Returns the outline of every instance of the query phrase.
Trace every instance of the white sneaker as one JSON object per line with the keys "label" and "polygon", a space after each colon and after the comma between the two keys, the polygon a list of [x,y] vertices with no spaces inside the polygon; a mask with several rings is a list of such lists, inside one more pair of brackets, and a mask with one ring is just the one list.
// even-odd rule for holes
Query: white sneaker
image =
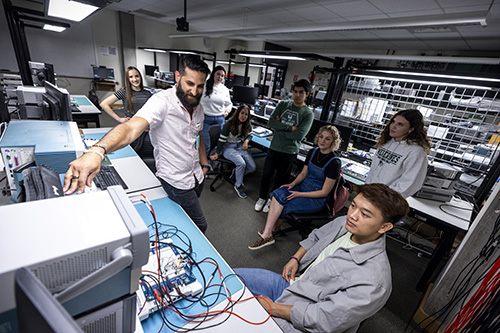
{"label": "white sneaker", "polygon": [[254,210],[258,212],[262,210],[266,202],[266,200],[261,198],[259,198],[256,203],[254,208],[256,209]]}
{"label": "white sneaker", "polygon": [[271,198],[269,198],[266,203],[262,210],[262,212],[267,213],[269,212],[271,202]]}

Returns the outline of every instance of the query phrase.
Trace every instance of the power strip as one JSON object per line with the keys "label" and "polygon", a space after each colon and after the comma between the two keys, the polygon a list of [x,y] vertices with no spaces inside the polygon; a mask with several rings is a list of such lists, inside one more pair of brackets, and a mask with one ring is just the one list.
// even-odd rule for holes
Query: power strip
{"label": "power strip", "polygon": [[[150,256],[147,264],[142,269],[143,276],[141,280],[140,288],[137,292],[138,301],[137,303],[139,315],[139,319],[143,322],[151,314],[163,307],[164,303],[168,305],[173,303],[187,296],[195,295],[202,291],[202,286],[196,279],[189,266],[178,252],[176,248],[164,243],[172,244],[172,239],[166,239],[159,245],[160,261],[160,285],[158,285],[158,259],[155,246],[150,248]],[[162,298],[162,303],[159,302],[156,295],[170,295]]]}

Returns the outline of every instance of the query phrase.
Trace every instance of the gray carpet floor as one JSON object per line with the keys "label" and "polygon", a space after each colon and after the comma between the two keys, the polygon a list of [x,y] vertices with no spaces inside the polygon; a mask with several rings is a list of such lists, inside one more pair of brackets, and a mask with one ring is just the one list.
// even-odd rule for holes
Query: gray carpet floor
{"label": "gray carpet floor", "polygon": [[[258,197],[259,186],[264,157],[256,158],[257,171],[245,177],[245,189],[248,195],[246,199],[239,198],[230,184],[224,181],[217,181],[215,193],[210,191],[209,185],[213,179],[213,175],[207,180],[200,201],[208,223],[207,237],[231,267],[254,267],[267,269],[281,274],[283,266],[296,251],[301,238],[297,231],[286,235],[277,237],[275,244],[255,251],[248,250],[248,246],[259,237],[257,232],[265,226],[266,214],[254,211],[254,205]],[[404,245],[392,239],[388,239],[387,244],[388,255],[392,266],[393,286],[393,291],[390,298],[383,309],[371,318],[363,322],[358,332],[362,333],[379,332],[404,332],[420,301],[422,293],[416,291],[415,287],[428,262],[427,258],[420,256],[415,252],[405,249]],[[412,322],[407,331],[411,331],[415,327]],[[420,332],[420,328],[413,331]]]}

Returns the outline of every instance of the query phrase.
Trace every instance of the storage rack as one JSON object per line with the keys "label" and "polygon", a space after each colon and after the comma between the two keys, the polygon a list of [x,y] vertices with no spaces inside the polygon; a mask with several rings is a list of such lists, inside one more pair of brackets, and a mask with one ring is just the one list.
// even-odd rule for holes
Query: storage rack
{"label": "storage rack", "polygon": [[495,160],[500,153],[499,145],[500,135],[499,129],[500,117],[500,79],[486,76],[480,78],[462,75],[444,75],[433,73],[404,72],[392,69],[369,69],[367,70],[336,70],[337,81],[341,83],[334,87],[333,96],[337,96],[328,114],[321,116],[332,122],[354,128],[353,137],[355,145],[365,149],[373,146],[386,123],[396,111],[407,109],[419,109],[424,116],[427,132],[433,144],[431,155],[432,160],[444,162],[461,168],[466,174],[461,190],[472,195],[480,184],[485,173],[490,170]]}

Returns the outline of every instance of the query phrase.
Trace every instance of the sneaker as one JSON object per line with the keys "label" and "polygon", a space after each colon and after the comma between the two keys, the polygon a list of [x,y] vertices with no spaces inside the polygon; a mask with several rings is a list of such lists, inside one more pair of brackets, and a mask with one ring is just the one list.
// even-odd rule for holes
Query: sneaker
{"label": "sneaker", "polygon": [[256,250],[275,243],[275,239],[272,235],[271,237],[264,239],[261,237],[259,237],[259,239],[247,247],[251,250]]}
{"label": "sneaker", "polygon": [[271,200],[271,198],[269,198],[264,206],[262,210],[264,213],[268,213],[270,208]]}
{"label": "sneaker", "polygon": [[261,198],[259,198],[256,203],[254,208],[256,209],[254,210],[258,212],[261,211],[266,203],[266,200]]}
{"label": "sneaker", "polygon": [[247,194],[245,193],[243,185],[240,185],[238,188],[236,185],[233,187],[237,194],[240,198],[245,199],[247,198]]}

